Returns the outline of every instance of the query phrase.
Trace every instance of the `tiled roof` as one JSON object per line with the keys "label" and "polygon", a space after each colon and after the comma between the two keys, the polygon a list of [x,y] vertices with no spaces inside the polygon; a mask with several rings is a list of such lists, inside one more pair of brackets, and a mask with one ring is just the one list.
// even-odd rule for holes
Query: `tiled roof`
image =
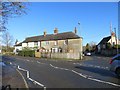
{"label": "tiled roof", "polygon": [[99,44],[104,44],[108,42],[111,38],[111,36],[110,36],[103,38],[100,42]]}
{"label": "tiled roof", "polygon": [[70,39],[74,39],[81,38],[79,36],[72,32],[63,32],[65,33],[52,34],[47,34],[45,37],[44,35],[31,37],[26,38],[23,42],[31,42],[44,41],[57,40],[61,40]]}

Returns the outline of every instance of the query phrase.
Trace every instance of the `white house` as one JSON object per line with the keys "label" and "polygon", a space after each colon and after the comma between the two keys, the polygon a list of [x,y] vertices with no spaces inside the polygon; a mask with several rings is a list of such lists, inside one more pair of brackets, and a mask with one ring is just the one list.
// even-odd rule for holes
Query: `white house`
{"label": "white house", "polygon": [[18,52],[18,51],[22,50],[22,43],[17,42],[15,46],[14,53],[17,54]]}
{"label": "white house", "polygon": [[106,49],[106,44],[109,43],[113,46],[119,44],[120,46],[120,42],[116,37],[114,31],[113,33],[112,31],[111,36],[105,37],[99,42],[101,43],[98,43],[97,48],[98,48],[98,52],[102,51],[100,50],[102,49]]}

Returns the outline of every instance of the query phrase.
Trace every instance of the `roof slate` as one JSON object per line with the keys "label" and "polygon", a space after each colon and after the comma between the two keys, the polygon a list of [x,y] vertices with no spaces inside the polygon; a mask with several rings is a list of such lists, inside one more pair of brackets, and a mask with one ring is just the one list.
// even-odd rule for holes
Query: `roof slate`
{"label": "roof slate", "polygon": [[111,36],[110,36],[103,38],[100,42],[99,44],[104,44],[108,42],[111,38]]}
{"label": "roof slate", "polygon": [[23,42],[23,43],[30,42],[44,41],[58,40],[72,39],[74,39],[81,38],[79,36],[72,32],[63,32],[65,33],[51,34],[47,34],[45,37],[44,35],[31,37],[26,38]]}

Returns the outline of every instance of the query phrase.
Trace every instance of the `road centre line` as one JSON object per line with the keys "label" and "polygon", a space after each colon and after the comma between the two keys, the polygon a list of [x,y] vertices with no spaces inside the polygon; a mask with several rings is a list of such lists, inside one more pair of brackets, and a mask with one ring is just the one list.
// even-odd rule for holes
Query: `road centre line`
{"label": "road centre line", "polygon": [[[85,75],[84,73],[84,75],[81,73],[74,71],[76,70],[71,70],[67,69],[67,70],[72,72],[84,78],[94,81],[102,83],[104,83],[114,86],[120,87],[120,85],[118,84],[113,83],[111,82],[100,80],[95,78],[91,78],[91,76]],[[60,67],[53,66],[51,63],[50,66],[57,69],[61,69]],[[61,70],[65,70],[65,68],[61,68],[63,69]]]}
{"label": "road centre line", "polygon": [[68,70],[70,69],[64,68],[56,67],[51,64],[49,65],[52,67],[58,69],[64,70]]}
{"label": "road centre line", "polygon": [[48,64],[44,63],[37,61],[37,63],[42,64],[46,64],[46,65]]}
{"label": "road centre line", "polygon": [[87,78],[87,75],[83,75],[82,73],[79,73],[73,70],[71,70],[73,73],[78,74],[78,75],[84,77],[82,78]]}
{"label": "road centre line", "polygon": [[105,81],[93,78],[88,77],[87,79],[99,82],[104,83],[115,86],[120,87],[120,85],[118,84],[117,84],[110,82]]}

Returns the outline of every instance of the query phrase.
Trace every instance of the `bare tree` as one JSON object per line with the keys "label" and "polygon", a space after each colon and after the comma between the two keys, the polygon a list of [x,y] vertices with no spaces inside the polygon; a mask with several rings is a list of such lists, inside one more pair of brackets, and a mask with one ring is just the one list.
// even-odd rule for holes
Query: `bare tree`
{"label": "bare tree", "polygon": [[92,41],[88,44],[90,44],[91,50],[91,51],[95,51],[96,47],[96,42]]}
{"label": "bare tree", "polygon": [[19,16],[26,13],[25,11],[26,9],[26,5],[28,5],[24,2],[12,2],[12,0],[5,0],[8,2],[3,2],[0,0],[0,32],[3,31],[4,31],[8,28],[5,27],[5,25],[8,21],[9,18],[13,18],[14,17]]}
{"label": "bare tree", "polygon": [[4,32],[2,36],[2,42],[6,49],[7,50],[4,50],[9,52],[9,49],[12,45],[14,40],[12,35],[9,34],[9,32]]}

